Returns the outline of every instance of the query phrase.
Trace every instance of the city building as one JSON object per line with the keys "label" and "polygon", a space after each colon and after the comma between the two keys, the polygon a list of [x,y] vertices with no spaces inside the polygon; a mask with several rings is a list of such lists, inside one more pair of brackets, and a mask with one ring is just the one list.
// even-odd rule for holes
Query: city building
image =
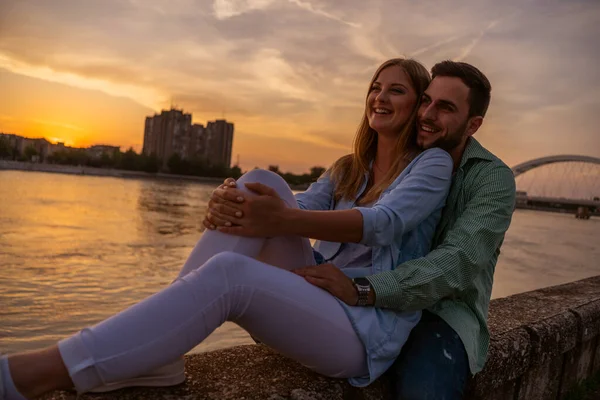
{"label": "city building", "polygon": [[120,146],[100,145],[94,145],[88,148],[77,148],[66,146],[62,141],[54,144],[43,138],[28,138],[13,134],[0,133],[0,138],[3,138],[17,157],[27,157],[28,161],[41,162],[47,162],[49,156],[59,152],[78,151],[84,151],[93,158],[100,158],[103,153],[111,155],[115,152],[120,152]]}
{"label": "city building", "polygon": [[191,124],[191,114],[186,114],[182,110],[173,109],[164,110],[159,114],[147,117],[145,121],[143,149],[142,153],[146,155],[154,155],[160,159],[164,168],[172,154],[177,154],[183,159],[204,159],[209,165],[223,165],[227,167],[231,167],[231,159],[234,125],[224,120],[209,121],[206,127],[201,124]]}
{"label": "city building", "polygon": [[185,114],[182,110],[172,109],[170,110],[164,110],[159,114],[146,118],[145,124],[143,149],[142,153],[146,155],[153,155],[162,160],[164,166],[173,154],[177,154],[182,158],[188,158],[188,150],[191,127],[191,114]]}
{"label": "city building", "polygon": [[218,165],[223,165],[229,168],[231,165],[232,143],[233,143],[234,124],[223,120],[217,120],[213,122],[208,122],[206,129],[206,146],[204,154],[206,159],[209,164]]}
{"label": "city building", "polygon": [[22,155],[26,155],[26,150],[31,152],[32,157],[34,157],[33,161],[44,161],[46,157],[52,154],[55,150],[54,145],[44,138],[28,138],[13,134],[0,133],[0,134],[8,144],[10,148],[18,154]]}
{"label": "city building", "polygon": [[190,131],[190,140],[188,148],[188,159],[205,158],[206,142],[206,131],[205,127],[201,124],[193,124]]}

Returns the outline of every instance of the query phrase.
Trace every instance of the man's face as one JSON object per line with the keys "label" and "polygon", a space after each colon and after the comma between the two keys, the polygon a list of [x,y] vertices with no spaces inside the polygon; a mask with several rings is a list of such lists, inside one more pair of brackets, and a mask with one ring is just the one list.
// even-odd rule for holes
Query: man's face
{"label": "man's face", "polygon": [[[433,79],[423,95],[418,113],[418,124],[417,145],[423,149],[438,147],[450,151],[465,143],[467,138],[475,132],[481,123],[481,117],[469,118],[469,89],[459,78],[438,76]],[[478,123],[474,123],[474,119],[479,119]]]}

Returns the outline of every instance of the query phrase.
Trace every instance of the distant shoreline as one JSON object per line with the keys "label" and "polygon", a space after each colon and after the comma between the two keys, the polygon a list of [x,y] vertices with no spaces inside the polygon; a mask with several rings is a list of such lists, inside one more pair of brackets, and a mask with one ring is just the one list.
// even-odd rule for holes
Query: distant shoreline
{"label": "distant shoreline", "polygon": [[[100,168],[85,166],[78,166],[40,163],[35,163],[16,161],[0,160],[0,170],[9,170],[54,173],[84,176],[114,177],[118,178],[135,179],[149,179],[162,180],[185,181],[199,183],[213,184],[217,185],[223,182],[225,178],[207,177],[161,173],[153,173],[115,169]],[[292,190],[304,191],[307,187],[298,187],[291,185]]]}
{"label": "distant shoreline", "polygon": [[85,166],[79,166],[37,163],[0,160],[0,170],[11,170],[56,173],[73,175],[92,176],[99,176],[125,178],[158,179],[165,180],[179,180],[192,181],[200,183],[213,183],[217,184],[223,182],[224,178],[205,177],[159,173],[151,173],[140,171],[134,171],[115,169],[100,168]]}

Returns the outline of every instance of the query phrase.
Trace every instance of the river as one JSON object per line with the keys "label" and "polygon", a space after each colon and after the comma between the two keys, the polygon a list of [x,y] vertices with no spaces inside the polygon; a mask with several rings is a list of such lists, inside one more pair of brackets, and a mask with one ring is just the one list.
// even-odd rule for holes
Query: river
{"label": "river", "polygon": [[[93,324],[161,289],[171,282],[201,234],[201,222],[209,195],[214,186],[192,182],[64,175],[38,172],[0,171],[0,354],[37,348],[51,344],[83,327]],[[600,219],[578,220],[571,215],[516,210],[496,270],[493,297],[500,297],[600,274]],[[192,352],[205,351],[253,342],[247,333],[232,323],[225,323]]]}

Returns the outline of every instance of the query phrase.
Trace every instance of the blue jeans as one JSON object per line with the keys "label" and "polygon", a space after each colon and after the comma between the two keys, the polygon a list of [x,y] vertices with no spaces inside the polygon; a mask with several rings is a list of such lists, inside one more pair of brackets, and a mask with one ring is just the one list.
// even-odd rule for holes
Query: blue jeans
{"label": "blue jeans", "polygon": [[470,372],[467,354],[460,338],[450,326],[438,316],[425,310],[421,320],[412,331],[398,358],[389,371],[393,386],[394,399],[401,400],[458,400],[463,398]]}

